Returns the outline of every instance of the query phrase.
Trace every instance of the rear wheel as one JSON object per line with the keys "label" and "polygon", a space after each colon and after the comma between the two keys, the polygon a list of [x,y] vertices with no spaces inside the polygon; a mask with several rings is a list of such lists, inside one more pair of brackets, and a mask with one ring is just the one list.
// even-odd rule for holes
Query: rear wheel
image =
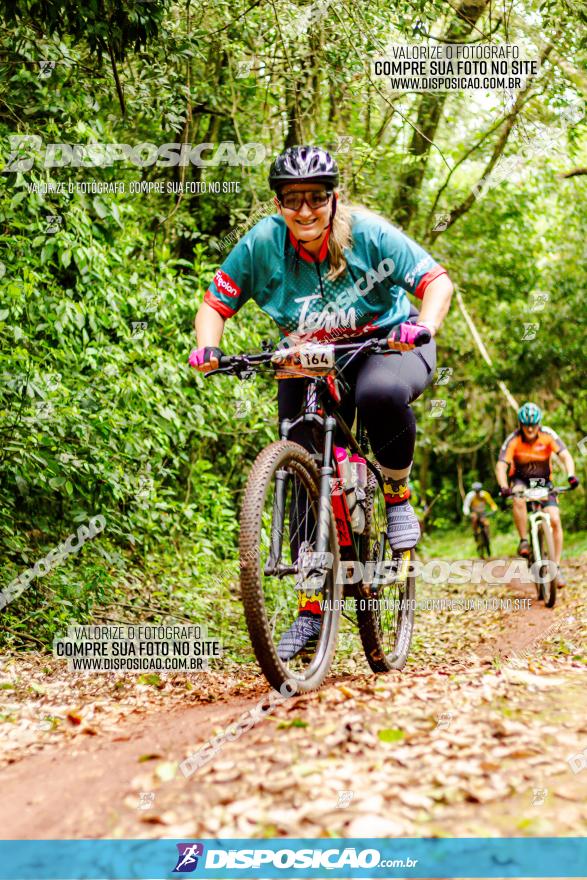
{"label": "rear wheel", "polygon": [[545,603],[546,607],[553,607],[556,601],[557,585],[557,568],[554,559],[554,544],[551,527],[548,523],[541,522],[538,526],[538,543],[540,551],[540,557],[538,571],[536,575],[541,596]]}
{"label": "rear wheel", "polygon": [[368,663],[374,672],[384,672],[404,668],[410,650],[414,621],[415,599],[415,578],[411,572],[410,562],[415,556],[413,549],[395,554],[391,549],[387,535],[387,521],[385,499],[374,475],[369,473],[366,508],[366,525],[361,542],[361,558],[364,574],[363,583],[357,599],[357,616],[360,635]]}
{"label": "rear wheel", "polygon": [[[304,692],[317,688],[327,675],[334,654],[339,623],[342,591],[338,576],[339,552],[337,535],[329,497],[327,507],[329,543],[327,551],[319,558],[315,551],[319,504],[319,475],[315,463],[304,448],[290,441],[276,441],[263,450],[254,462],[247,484],[241,514],[240,553],[242,599],[251,642],[259,664],[270,685],[279,690],[287,681],[293,692]],[[305,594],[314,610],[322,607],[321,616],[311,618],[319,623],[319,633],[291,660],[282,660],[278,655],[279,644],[298,616],[298,592],[303,581]]]}

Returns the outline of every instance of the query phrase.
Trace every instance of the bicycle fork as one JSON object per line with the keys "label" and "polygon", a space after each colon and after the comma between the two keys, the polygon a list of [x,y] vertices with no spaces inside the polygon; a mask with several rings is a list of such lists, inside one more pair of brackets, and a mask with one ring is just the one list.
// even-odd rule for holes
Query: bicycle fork
{"label": "bicycle fork", "polygon": [[276,575],[281,576],[292,571],[294,566],[285,566],[280,562],[282,553],[283,539],[283,526],[285,511],[286,486],[288,474],[286,470],[282,469],[276,473],[274,502],[273,507],[270,540],[270,552],[264,570],[266,576]]}
{"label": "bicycle fork", "polygon": [[333,565],[333,554],[330,550],[331,500],[331,493],[332,477],[334,472],[331,463],[333,459],[333,441],[336,422],[332,416],[326,416],[324,420],[324,450],[322,464],[319,470],[320,476],[318,506],[318,517],[314,550],[307,561],[302,561],[304,572],[304,578],[309,588],[317,592],[323,589],[327,576]]}
{"label": "bicycle fork", "polygon": [[285,513],[288,479],[292,478],[285,469],[279,470],[275,476],[275,491],[272,518],[269,555],[264,568],[264,575],[282,577],[304,571],[305,577],[311,576],[313,585],[319,582],[323,584],[328,572],[332,567],[333,554],[328,550],[330,543],[331,503],[331,480],[334,472],[331,464],[333,453],[333,442],[336,420],[328,415],[325,419],[324,442],[324,452],[320,474],[317,523],[313,551],[308,558],[300,558],[301,554],[298,547],[298,558],[294,564],[288,565],[281,562],[284,536],[283,527]]}

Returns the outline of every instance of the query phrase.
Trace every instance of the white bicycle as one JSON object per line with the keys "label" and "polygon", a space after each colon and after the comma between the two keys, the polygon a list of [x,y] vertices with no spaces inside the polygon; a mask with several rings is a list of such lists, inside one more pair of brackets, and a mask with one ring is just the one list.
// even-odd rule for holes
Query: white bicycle
{"label": "white bicycle", "polygon": [[570,491],[570,487],[555,487],[551,488],[541,487],[514,490],[512,498],[525,498],[528,509],[529,541],[530,549],[529,566],[536,580],[538,599],[544,601],[546,607],[553,607],[556,601],[558,581],[558,567],[555,560],[553,533],[550,518],[544,506],[549,496],[553,494],[558,495],[565,492]]}

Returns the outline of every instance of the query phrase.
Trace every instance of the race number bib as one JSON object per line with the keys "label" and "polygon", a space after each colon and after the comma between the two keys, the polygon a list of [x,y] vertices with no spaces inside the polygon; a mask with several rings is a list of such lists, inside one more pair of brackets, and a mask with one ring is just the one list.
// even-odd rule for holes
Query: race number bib
{"label": "race number bib", "polygon": [[300,365],[307,369],[327,370],[333,368],[335,363],[335,354],[334,345],[326,345],[308,344],[300,348]]}

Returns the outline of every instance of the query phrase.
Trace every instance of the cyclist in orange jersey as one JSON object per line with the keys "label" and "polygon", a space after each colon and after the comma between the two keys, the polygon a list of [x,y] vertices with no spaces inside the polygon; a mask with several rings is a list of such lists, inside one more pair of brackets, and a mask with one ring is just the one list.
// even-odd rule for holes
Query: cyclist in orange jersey
{"label": "cyclist in orange jersey", "polygon": [[[567,471],[569,485],[574,490],[580,483],[575,474],[575,468],[573,459],[560,437],[551,429],[542,425],[542,410],[535,404],[527,402],[518,411],[519,428],[507,437],[501,448],[496,468],[496,475],[502,497],[514,495],[517,487],[542,486],[552,488],[551,456],[556,453]],[[525,557],[529,556],[527,507],[524,499],[514,497],[513,504],[514,521],[520,537],[518,555]],[[555,561],[560,564],[563,544],[563,532],[556,494],[550,494],[544,505],[550,517],[554,539]],[[564,586],[564,580],[559,568],[558,586]],[[511,489],[507,478],[512,481]]]}

